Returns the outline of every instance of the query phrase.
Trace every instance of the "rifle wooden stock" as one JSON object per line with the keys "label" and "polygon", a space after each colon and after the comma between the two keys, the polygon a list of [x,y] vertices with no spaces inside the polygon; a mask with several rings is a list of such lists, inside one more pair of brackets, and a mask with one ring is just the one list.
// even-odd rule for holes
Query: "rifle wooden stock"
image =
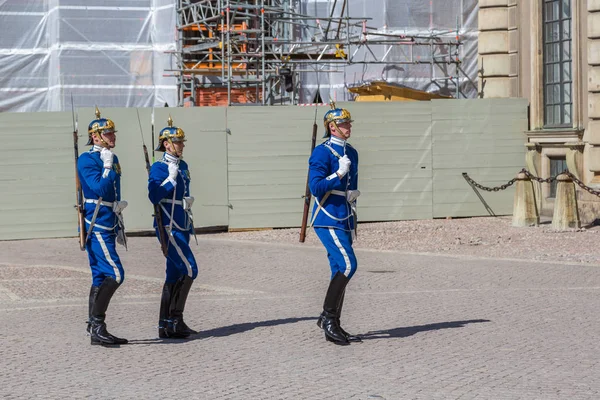
{"label": "rifle wooden stock", "polygon": [[[166,235],[166,231],[164,226],[162,222],[162,213],[159,204],[153,205],[154,209],[154,216],[157,224],[159,241],[160,241],[161,249],[164,256],[167,257],[168,251],[168,245]],[[150,174],[150,164],[147,146],[143,143],[143,149],[148,177]]]}
{"label": "rifle wooden stock", "polygon": [[[308,217],[310,210],[311,194],[309,184],[309,172],[307,175],[307,180],[305,189],[304,202],[302,221],[300,232],[300,236],[299,240],[302,244],[305,242],[307,227]],[[317,130],[318,128],[315,120],[313,126],[311,146],[311,154],[315,147],[316,143]]]}

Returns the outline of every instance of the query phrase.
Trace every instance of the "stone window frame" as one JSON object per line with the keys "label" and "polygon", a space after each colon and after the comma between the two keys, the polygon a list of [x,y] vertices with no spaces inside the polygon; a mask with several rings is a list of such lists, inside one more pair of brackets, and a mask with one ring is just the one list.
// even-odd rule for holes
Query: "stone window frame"
{"label": "stone window frame", "polygon": [[[549,157],[550,165],[550,176],[555,177],[566,170],[568,171],[567,160],[567,156],[563,157],[562,156],[558,157],[552,156]],[[556,198],[556,191],[558,182],[555,179],[550,185],[550,191],[549,198]],[[553,171],[553,163],[558,163],[556,162],[560,162],[560,168]]]}
{"label": "stone window frame", "polygon": [[[544,120],[544,126],[550,128],[561,128],[573,126],[573,102],[574,98],[573,87],[573,40],[572,27],[573,23],[572,6],[573,0],[544,0],[542,10],[542,21],[543,65],[542,78],[543,82]],[[554,58],[550,59],[547,50],[550,46],[557,49]],[[552,81],[547,80],[549,68],[556,71],[551,75],[557,74]],[[551,20],[548,16],[548,9],[554,9],[557,15]],[[553,26],[558,28],[556,32],[552,31],[552,38],[548,34],[548,28]],[[565,17],[565,2],[568,2],[569,16]],[[549,88],[554,94],[550,103]],[[563,50],[568,42],[568,54]],[[549,108],[553,109],[551,114],[547,113]],[[569,76],[564,76],[568,68]],[[564,35],[568,29],[568,38]],[[558,87],[558,91],[553,90]]]}
{"label": "stone window frame", "polygon": [[[551,158],[565,158],[566,161],[567,153],[567,147],[541,147],[541,169],[542,177],[546,178],[550,177],[550,163]],[[549,205],[553,205],[556,198],[550,197],[551,191],[551,183],[542,183],[541,186],[542,199]]]}
{"label": "stone window frame", "polygon": [[[584,109],[587,105],[582,104],[583,99],[581,94],[582,84],[583,68],[587,68],[587,63],[582,63],[582,46],[587,44],[582,42],[582,36],[586,37],[588,33],[582,33],[582,23],[581,19],[582,7],[585,8],[585,4],[581,5],[581,1],[571,0],[572,73],[572,90],[571,88],[573,106],[572,113],[572,126],[548,128],[544,126],[544,102],[543,91],[544,87],[543,74],[544,63],[543,50],[543,12],[544,0],[529,0],[528,4],[530,8],[531,22],[529,26],[529,35],[534,38],[531,42],[532,65],[531,88],[530,129],[534,131],[554,130],[558,129],[562,130],[571,129],[578,132],[584,126],[583,115]],[[526,4],[521,3],[522,6],[527,6]]]}

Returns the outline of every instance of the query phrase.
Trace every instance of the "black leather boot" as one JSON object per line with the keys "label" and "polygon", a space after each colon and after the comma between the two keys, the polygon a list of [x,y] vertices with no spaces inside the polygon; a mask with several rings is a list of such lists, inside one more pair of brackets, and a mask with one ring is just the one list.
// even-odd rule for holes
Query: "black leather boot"
{"label": "black leather boot", "polygon": [[341,326],[340,319],[342,311],[345,294],[345,289],[340,299],[340,301],[338,305],[337,314],[337,321],[341,331],[346,337],[349,342],[362,342],[362,340],[359,336],[355,335],[353,335],[345,331]]}
{"label": "black leather boot", "polygon": [[100,287],[92,285],[90,289],[89,298],[88,320],[87,323],[87,333],[90,334],[91,332],[91,322],[92,310],[99,288]]}
{"label": "black leather boot", "polygon": [[183,319],[183,314],[188,295],[192,285],[193,281],[189,276],[184,276],[176,283],[175,292],[170,307],[170,318],[171,322],[168,326],[167,333],[169,337],[178,338],[186,338],[193,334],[198,333],[186,325]]}
{"label": "black leather boot", "polygon": [[339,324],[337,316],[337,310],[340,299],[348,282],[348,278],[344,274],[337,272],[331,281],[324,301],[321,325],[324,331],[326,340],[343,345],[349,344],[348,340],[341,330]]}
{"label": "black leather boot", "polygon": [[104,322],[104,318],[92,316],[91,321],[91,328],[90,332],[91,340],[91,345],[113,345],[117,344],[115,341],[113,336],[107,331],[106,327],[106,323]]}
{"label": "black leather boot", "polygon": [[325,314],[323,311],[318,318],[316,323],[318,327],[322,329],[322,325]]}
{"label": "black leather boot", "polygon": [[108,277],[103,282],[99,288],[92,308],[91,323],[91,344],[95,345],[99,344],[106,345],[124,344],[128,343],[127,339],[118,338],[107,331],[105,322],[106,312],[111,299],[120,284],[115,281],[112,277]]}
{"label": "black leather boot", "polygon": [[171,304],[175,290],[176,283],[165,283],[163,287],[160,306],[159,317],[159,323],[158,328],[159,338],[168,338],[168,326],[171,321],[170,318],[170,310]]}

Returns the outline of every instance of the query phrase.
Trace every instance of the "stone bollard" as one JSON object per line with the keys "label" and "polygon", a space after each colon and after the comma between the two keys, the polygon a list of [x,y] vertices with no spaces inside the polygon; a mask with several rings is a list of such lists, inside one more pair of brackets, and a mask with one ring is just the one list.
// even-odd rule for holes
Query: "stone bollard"
{"label": "stone bollard", "polygon": [[558,231],[570,229],[579,229],[581,226],[577,206],[575,185],[570,177],[566,174],[560,174],[557,178],[557,186],[552,225],[553,229]]}
{"label": "stone bollard", "polygon": [[529,177],[524,173],[519,173],[516,177],[516,188],[514,198],[512,225],[516,227],[539,226],[539,215],[536,203],[533,183]]}

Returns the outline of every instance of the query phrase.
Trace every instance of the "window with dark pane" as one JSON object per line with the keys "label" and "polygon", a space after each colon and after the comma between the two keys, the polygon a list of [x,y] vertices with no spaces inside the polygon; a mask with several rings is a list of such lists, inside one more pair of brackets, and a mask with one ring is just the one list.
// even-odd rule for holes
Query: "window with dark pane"
{"label": "window with dark pane", "polygon": [[544,124],[545,128],[560,127],[571,127],[573,123],[572,118],[573,103],[572,98],[572,69],[571,0],[543,0],[543,14],[544,68],[543,72],[544,88]]}
{"label": "window with dark pane", "polygon": [[[563,172],[567,170],[566,157],[550,157],[550,176],[555,177]],[[557,181],[553,180],[550,185],[550,193],[549,198],[556,198]]]}

